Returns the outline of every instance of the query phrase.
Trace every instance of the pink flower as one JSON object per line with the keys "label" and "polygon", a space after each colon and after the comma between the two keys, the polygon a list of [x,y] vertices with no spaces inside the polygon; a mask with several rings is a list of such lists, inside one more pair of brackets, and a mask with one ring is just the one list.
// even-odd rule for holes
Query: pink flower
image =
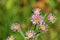
{"label": "pink flower", "polygon": [[34,14],[40,14],[41,9],[37,8],[35,8],[32,10]]}
{"label": "pink flower", "polygon": [[12,30],[15,32],[16,31],[20,32],[18,31],[20,31],[20,24],[16,23],[14,24],[12,24],[11,29]]}
{"label": "pink flower", "polygon": [[47,31],[48,29],[47,25],[48,27],[48,25],[44,23],[40,24],[39,30],[40,29],[42,31]]}
{"label": "pink flower", "polygon": [[34,38],[35,34],[35,32],[30,30],[31,31],[26,32],[26,37],[27,39]]}
{"label": "pink flower", "polygon": [[54,23],[56,19],[54,15],[51,13],[48,15],[48,19],[50,23],[51,22]]}
{"label": "pink flower", "polygon": [[14,40],[16,39],[12,36],[11,36],[6,39],[8,40]]}
{"label": "pink flower", "polygon": [[33,23],[35,25],[40,23],[43,22],[43,17],[40,15],[36,15],[38,14],[32,16],[32,20],[31,20]]}

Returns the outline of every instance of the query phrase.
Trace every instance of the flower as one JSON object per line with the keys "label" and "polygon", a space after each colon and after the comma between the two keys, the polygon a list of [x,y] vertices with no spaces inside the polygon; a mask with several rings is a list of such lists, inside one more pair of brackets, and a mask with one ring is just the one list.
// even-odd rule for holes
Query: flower
{"label": "flower", "polygon": [[16,31],[20,32],[18,31],[20,31],[20,24],[16,23],[14,24],[12,24],[11,29],[12,30],[15,32]]}
{"label": "flower", "polygon": [[36,15],[38,14],[32,16],[32,20],[31,20],[33,23],[35,25],[40,23],[43,22],[43,17],[40,15]]}
{"label": "flower", "polygon": [[40,23],[39,29],[42,31],[47,31],[48,29],[47,25],[48,27],[48,25],[44,23],[42,23],[41,25]]}
{"label": "flower", "polygon": [[41,9],[37,8],[35,8],[32,10],[34,14],[40,14]]}
{"label": "flower", "polygon": [[55,17],[51,12],[48,16],[48,21],[54,23],[56,18]]}
{"label": "flower", "polygon": [[16,39],[12,36],[11,36],[6,39],[8,40],[12,40]]}
{"label": "flower", "polygon": [[35,34],[35,32],[30,30],[31,31],[26,32],[26,37],[27,39],[34,38]]}

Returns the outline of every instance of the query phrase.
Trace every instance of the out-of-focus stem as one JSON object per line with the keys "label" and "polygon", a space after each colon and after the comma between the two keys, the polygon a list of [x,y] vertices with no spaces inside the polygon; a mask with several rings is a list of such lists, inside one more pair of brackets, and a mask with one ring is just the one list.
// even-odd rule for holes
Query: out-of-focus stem
{"label": "out-of-focus stem", "polygon": [[37,34],[35,38],[35,40],[37,40],[39,35],[41,34]]}
{"label": "out-of-focus stem", "polygon": [[36,29],[36,25],[35,24],[34,31]]}
{"label": "out-of-focus stem", "polygon": [[37,32],[36,35],[37,35],[41,32]]}
{"label": "out-of-focus stem", "polygon": [[44,16],[44,19],[47,15],[47,12]]}
{"label": "out-of-focus stem", "polygon": [[24,40],[27,40],[22,31],[20,30],[21,35],[24,37]]}

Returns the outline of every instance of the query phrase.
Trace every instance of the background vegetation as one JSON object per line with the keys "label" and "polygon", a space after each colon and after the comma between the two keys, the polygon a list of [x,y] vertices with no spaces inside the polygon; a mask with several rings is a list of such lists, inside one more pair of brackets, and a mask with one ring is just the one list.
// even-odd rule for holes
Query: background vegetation
{"label": "background vegetation", "polygon": [[53,12],[56,17],[56,22],[54,24],[48,23],[49,27],[47,32],[43,33],[42,32],[38,39],[39,40],[60,40],[60,0],[0,0],[0,40],[6,40],[6,39],[8,36],[13,35],[16,39],[17,40],[24,40],[22,36],[21,37],[20,33],[16,32],[15,34],[10,28],[12,23],[16,23],[16,22],[21,24],[21,28],[23,31],[25,35],[25,32],[29,30],[34,28],[34,26],[31,22],[30,20],[32,19],[30,19],[33,13],[32,14],[32,9],[36,7],[38,7],[42,9],[42,15],[44,16],[45,13],[50,14],[48,13]]}

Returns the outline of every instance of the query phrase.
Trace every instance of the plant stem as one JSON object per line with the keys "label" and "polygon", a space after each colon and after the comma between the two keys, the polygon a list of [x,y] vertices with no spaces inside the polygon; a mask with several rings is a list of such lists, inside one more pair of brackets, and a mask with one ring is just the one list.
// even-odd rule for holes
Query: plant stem
{"label": "plant stem", "polygon": [[27,40],[22,31],[20,30],[21,35],[23,36],[25,40]]}
{"label": "plant stem", "polygon": [[47,15],[47,12],[44,16],[44,19]]}
{"label": "plant stem", "polygon": [[37,34],[35,38],[35,40],[37,40],[37,39],[40,34]]}
{"label": "plant stem", "polygon": [[36,29],[36,25],[35,24],[34,31]]}

